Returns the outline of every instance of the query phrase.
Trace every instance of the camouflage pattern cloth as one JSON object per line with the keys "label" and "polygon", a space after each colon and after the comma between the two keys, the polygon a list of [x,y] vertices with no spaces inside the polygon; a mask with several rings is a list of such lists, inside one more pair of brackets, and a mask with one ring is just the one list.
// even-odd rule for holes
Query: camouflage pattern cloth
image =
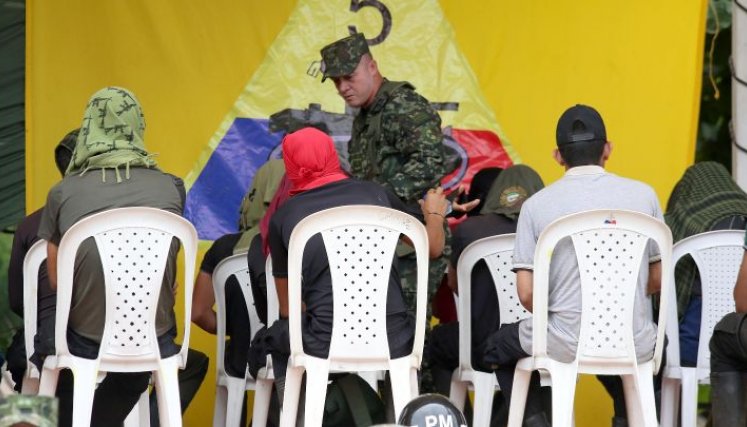
{"label": "camouflage pattern cloth", "polygon": [[445,174],[443,140],[440,117],[425,98],[416,93],[413,86],[406,82],[393,82],[384,80],[371,105],[361,110],[354,120],[349,147],[349,158],[352,174],[359,178],[376,182],[390,189],[408,205],[417,203],[427,190],[439,185],[440,180]]}
{"label": "camouflage pattern cloth", "polygon": [[8,427],[25,423],[40,427],[57,427],[58,423],[58,402],[56,398],[51,397],[20,395],[12,395],[0,401],[0,427]]}
{"label": "camouflage pattern cloth", "polygon": [[328,45],[321,49],[322,62],[321,65],[321,70],[323,74],[322,83],[329,77],[338,77],[350,74],[353,72],[359,63],[362,56],[370,53],[365,36],[361,33],[357,33],[336,41]]}

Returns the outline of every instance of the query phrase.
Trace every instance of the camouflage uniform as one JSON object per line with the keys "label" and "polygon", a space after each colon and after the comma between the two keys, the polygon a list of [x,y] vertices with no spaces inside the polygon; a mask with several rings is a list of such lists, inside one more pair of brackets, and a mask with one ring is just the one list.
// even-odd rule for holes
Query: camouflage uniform
{"label": "camouflage uniform", "polygon": [[41,427],[56,427],[58,424],[58,406],[57,399],[53,397],[18,395],[12,395],[0,401],[0,427],[12,426],[17,424],[26,423]]}
{"label": "camouflage uniform", "polygon": [[[352,174],[359,178],[376,182],[391,190],[410,207],[419,212],[418,201],[429,189],[438,185],[445,174],[445,170],[440,117],[425,98],[415,92],[414,88],[409,82],[392,82],[385,79],[370,106],[360,110],[354,121],[349,144],[349,160]],[[363,55],[369,53],[365,37],[359,33],[330,44],[321,50],[323,78],[347,75],[354,71]],[[416,263],[413,251],[409,246],[401,244],[397,251],[402,288],[410,310],[415,311],[416,279]],[[443,257],[431,261],[429,268],[428,301],[430,301],[442,279],[446,269],[446,257],[450,251],[447,233],[447,247]],[[427,308],[428,318],[430,323],[430,303]]]}

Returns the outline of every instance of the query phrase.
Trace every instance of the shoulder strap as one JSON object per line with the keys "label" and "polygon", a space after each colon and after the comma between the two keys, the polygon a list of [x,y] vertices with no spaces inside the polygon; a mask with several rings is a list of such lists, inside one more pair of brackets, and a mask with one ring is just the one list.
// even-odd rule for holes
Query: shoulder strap
{"label": "shoulder strap", "polygon": [[357,374],[347,374],[336,380],[345,398],[348,406],[356,426],[365,426],[372,425],[373,423],[369,409],[361,389],[361,381],[358,381]]}

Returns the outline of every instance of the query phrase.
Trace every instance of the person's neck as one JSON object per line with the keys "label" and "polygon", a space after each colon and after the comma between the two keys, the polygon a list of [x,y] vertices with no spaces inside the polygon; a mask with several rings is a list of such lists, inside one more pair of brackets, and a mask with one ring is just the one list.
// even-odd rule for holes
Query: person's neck
{"label": "person's neck", "polygon": [[368,109],[374,102],[383,84],[384,80],[380,75],[375,81],[374,83],[374,87],[372,91],[372,93],[368,100],[363,104],[361,108],[364,109]]}

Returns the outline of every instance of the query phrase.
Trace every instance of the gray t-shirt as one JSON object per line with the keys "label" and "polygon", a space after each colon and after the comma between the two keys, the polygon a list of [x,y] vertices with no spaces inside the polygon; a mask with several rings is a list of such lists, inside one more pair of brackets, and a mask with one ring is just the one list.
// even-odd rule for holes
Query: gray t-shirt
{"label": "gray t-shirt", "polygon": [[[111,209],[136,206],[158,208],[181,215],[183,210],[185,195],[184,185],[181,179],[155,169],[131,168],[129,178],[118,183],[113,169],[106,169],[106,179],[102,181],[101,170],[91,170],[82,176],[78,174],[67,176],[50,190],[41,220],[38,236],[59,245],[61,238],[74,223],[89,215]],[[82,336],[100,342],[105,320],[105,300],[104,277],[98,252],[93,238],[88,238],[79,248],[75,264],[74,283],[69,322],[69,327]],[[179,245],[176,240],[172,245],[159,298],[156,316],[156,331],[159,336],[175,326],[175,319],[173,310],[174,298],[171,288],[175,281],[176,257]]]}
{"label": "gray t-shirt", "polygon": [[[600,166],[582,166],[569,169],[561,179],[532,196],[524,203],[519,217],[514,254],[514,269],[533,270],[535,249],[540,233],[553,221],[563,216],[582,211],[597,209],[619,209],[637,211],[654,217],[663,221],[661,209],[654,190],[646,184],[605,172]],[[562,362],[570,362],[575,359],[581,318],[581,298],[580,279],[575,251],[569,237],[560,241],[554,251],[550,269],[549,285],[547,346],[550,357]],[[648,360],[652,357],[656,338],[656,326],[653,320],[651,302],[646,293],[648,278],[648,263],[659,260],[659,251],[655,244],[648,244],[649,257],[643,257],[638,280],[638,287],[635,297],[633,328],[636,351],[639,360]],[[532,354],[532,318],[522,321],[519,328],[520,342],[525,352]]]}

